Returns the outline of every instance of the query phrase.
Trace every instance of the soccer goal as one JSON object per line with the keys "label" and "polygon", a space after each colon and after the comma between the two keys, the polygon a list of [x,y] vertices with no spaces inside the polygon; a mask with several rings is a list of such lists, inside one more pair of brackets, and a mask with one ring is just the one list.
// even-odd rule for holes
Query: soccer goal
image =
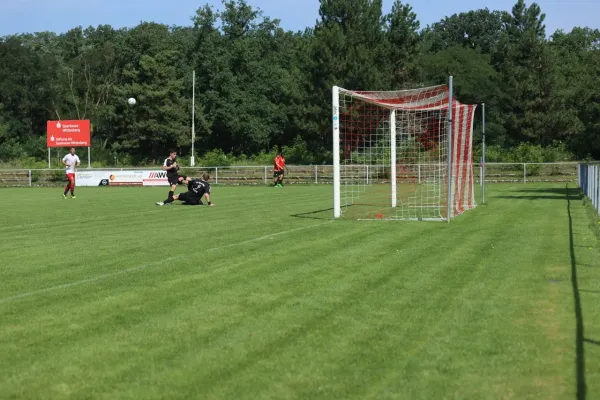
{"label": "soccer goal", "polygon": [[408,220],[431,220],[446,221],[476,206],[474,195],[472,151],[472,136],[475,105],[464,105],[452,97],[452,77],[449,84],[409,90],[385,91],[353,91],[335,86],[332,91],[333,113],[334,203],[334,218]]}

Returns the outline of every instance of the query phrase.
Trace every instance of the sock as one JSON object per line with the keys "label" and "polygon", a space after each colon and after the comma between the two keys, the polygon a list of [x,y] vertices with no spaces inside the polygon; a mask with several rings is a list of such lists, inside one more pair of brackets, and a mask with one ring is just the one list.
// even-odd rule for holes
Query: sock
{"label": "sock", "polygon": [[70,187],[71,196],[74,196],[74,185],[73,183]]}
{"label": "sock", "polygon": [[70,184],[68,183],[65,188],[64,193],[65,196],[68,192],[70,188]]}
{"label": "sock", "polygon": [[169,203],[173,201],[173,197],[174,191],[169,191],[167,199],[162,202],[165,203]]}

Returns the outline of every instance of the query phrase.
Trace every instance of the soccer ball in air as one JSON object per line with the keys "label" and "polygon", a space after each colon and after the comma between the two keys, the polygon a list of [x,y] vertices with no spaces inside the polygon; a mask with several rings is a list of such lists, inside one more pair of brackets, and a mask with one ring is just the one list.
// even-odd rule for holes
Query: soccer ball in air
{"label": "soccer ball in air", "polygon": [[127,101],[130,106],[132,106],[136,104],[136,99],[134,98],[129,98]]}

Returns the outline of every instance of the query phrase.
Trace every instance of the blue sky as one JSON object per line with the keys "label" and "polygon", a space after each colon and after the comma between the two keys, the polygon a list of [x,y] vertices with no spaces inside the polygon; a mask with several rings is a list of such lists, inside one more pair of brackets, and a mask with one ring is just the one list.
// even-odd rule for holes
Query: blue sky
{"label": "blue sky", "polygon": [[[152,21],[172,25],[191,25],[190,18],[201,5],[208,3],[219,9],[223,7],[220,0],[25,0],[0,0],[3,4],[0,9],[0,36],[24,32],[51,31],[61,33],[79,25],[86,27],[90,25],[109,24],[115,27],[132,27],[143,21]],[[586,26],[599,29],[600,0],[539,0],[538,2],[546,16],[546,30],[548,35],[559,29],[569,31],[575,26]],[[262,10],[266,16],[280,19],[282,28],[293,30],[302,30],[308,26],[313,26],[318,17],[318,0],[247,0],[248,3]],[[404,2],[412,5],[423,27],[452,14],[480,8],[498,9],[510,11],[516,0],[415,0]],[[383,0],[385,13],[390,10],[394,0]]]}

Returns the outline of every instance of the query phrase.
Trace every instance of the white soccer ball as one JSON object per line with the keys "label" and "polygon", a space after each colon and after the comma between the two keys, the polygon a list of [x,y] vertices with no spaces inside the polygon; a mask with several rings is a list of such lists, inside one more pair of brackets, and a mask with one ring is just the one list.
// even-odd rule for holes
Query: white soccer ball
{"label": "white soccer ball", "polygon": [[129,98],[127,101],[130,106],[132,106],[136,104],[136,99],[134,98]]}

